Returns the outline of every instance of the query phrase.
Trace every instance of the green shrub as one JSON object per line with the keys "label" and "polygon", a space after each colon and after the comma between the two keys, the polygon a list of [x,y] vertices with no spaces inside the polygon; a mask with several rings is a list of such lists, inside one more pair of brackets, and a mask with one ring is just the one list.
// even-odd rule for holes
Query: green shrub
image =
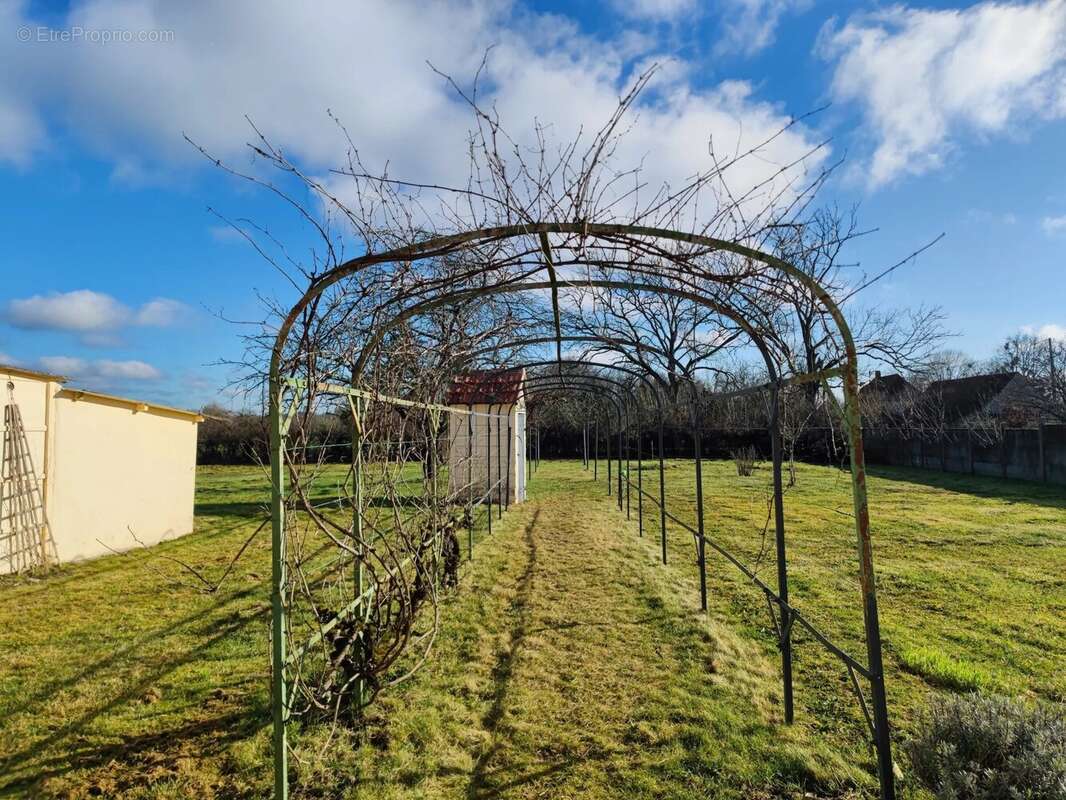
{"label": "green shrub", "polygon": [[1001,697],[987,697],[971,694],[933,700],[922,722],[922,733],[908,744],[907,748],[917,776],[940,800],[1066,800],[1066,715],[1047,707],[1029,708],[1018,701]]}

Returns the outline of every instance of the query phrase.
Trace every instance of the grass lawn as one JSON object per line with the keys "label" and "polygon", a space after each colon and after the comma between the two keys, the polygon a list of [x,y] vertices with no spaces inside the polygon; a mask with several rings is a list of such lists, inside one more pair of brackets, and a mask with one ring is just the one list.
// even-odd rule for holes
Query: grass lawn
{"label": "grass lawn", "polygon": [[[296,797],[522,798],[868,796],[875,788],[860,715],[840,663],[797,629],[797,725],[787,729],[780,721],[778,660],[762,595],[721,558],[710,557],[710,615],[699,613],[694,550],[688,533],[671,527],[668,566],[658,564],[657,524],[650,508],[644,540],[637,538],[635,494],[629,524],[589,474],[574,462],[544,463],[530,484],[531,501],[511,510],[489,538],[482,533],[458,590],[446,600],[435,657],[413,680],[379,699],[364,737],[312,728],[294,731]],[[195,534],[151,549],[61,568],[42,580],[0,580],[0,797],[253,798],[269,796],[268,621],[269,536],[260,533],[219,591],[209,595],[191,586],[167,554],[220,575],[231,556],[263,519],[266,480],[252,468],[201,468]],[[1030,484],[893,469],[874,469],[869,490],[891,706],[898,741],[906,737],[930,692],[976,689],[1062,703],[1066,693],[1066,492]],[[798,482],[786,495],[793,603],[845,648],[864,661],[848,476],[831,468],[800,465]],[[769,469],[739,478],[731,462],[706,463],[707,533],[773,578],[772,537],[761,560]],[[694,517],[692,462],[667,465],[670,509],[684,520]],[[905,777],[904,796],[922,796]]]}

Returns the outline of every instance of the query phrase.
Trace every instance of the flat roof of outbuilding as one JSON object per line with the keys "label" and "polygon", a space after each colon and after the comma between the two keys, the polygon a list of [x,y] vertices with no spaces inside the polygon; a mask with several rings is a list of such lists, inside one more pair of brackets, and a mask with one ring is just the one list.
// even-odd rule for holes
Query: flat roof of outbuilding
{"label": "flat roof of outbuilding", "polygon": [[[87,400],[103,404],[127,408],[133,411],[154,412],[188,419],[200,423],[204,418],[199,412],[162,405],[78,388],[64,387],[57,395],[74,401]],[[7,365],[0,364],[0,375],[4,375],[48,382],[65,383],[69,380],[63,376]]]}
{"label": "flat roof of outbuilding", "polygon": [[0,364],[0,375],[9,375],[17,377],[64,383],[68,380],[66,377],[58,375],[37,371],[27,369],[11,365]]}

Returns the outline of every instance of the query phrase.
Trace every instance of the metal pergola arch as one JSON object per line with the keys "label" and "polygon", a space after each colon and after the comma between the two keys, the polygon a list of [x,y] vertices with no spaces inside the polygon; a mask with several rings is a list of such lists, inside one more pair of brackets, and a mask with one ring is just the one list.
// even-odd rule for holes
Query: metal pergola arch
{"label": "metal pergola arch", "polygon": [[[326,289],[372,265],[439,257],[497,242],[538,234],[545,258],[544,268],[551,280],[544,282],[499,283],[428,299],[398,313],[391,322],[396,324],[440,305],[486,295],[516,291],[551,290],[557,336],[557,348],[561,348],[558,308],[558,279],[547,234],[567,234],[585,239],[592,237],[633,249],[650,248],[654,257],[675,266],[679,274],[657,273],[684,282],[691,278],[737,289],[735,278],[692,268],[691,260],[701,255],[728,253],[758,263],[805,286],[832,321],[845,353],[839,365],[815,374],[795,376],[786,383],[841,378],[843,386],[843,413],[850,454],[852,491],[867,658],[866,666],[857,662],[826,639],[787,604],[787,599],[776,598],[783,612],[788,609],[791,620],[804,623],[826,647],[844,659],[858,690],[855,669],[870,681],[872,708],[868,711],[859,689],[859,697],[872,729],[882,798],[895,798],[891,750],[871,542],[861,424],[858,402],[858,369],[855,343],[842,312],[818,281],[779,258],[740,243],[691,233],[636,225],[577,222],[544,222],[492,227],[433,238],[386,252],[369,254],[345,262],[314,280],[280,325],[270,361],[269,398],[271,426],[273,570],[272,575],[275,755],[275,788],[278,798],[287,796],[285,669],[285,612],[283,590],[285,580],[284,463],[284,429],[282,408],[296,381],[283,375],[287,338],[297,319]],[[766,360],[774,396],[773,420],[778,420],[777,392],[782,384],[758,331],[694,286],[692,292],[620,281],[582,280],[567,284],[608,289],[635,289],[674,295],[695,302],[733,319],[747,332]],[[380,329],[371,336],[352,369],[352,385],[358,385],[368,355],[381,341]],[[704,250],[686,257],[652,245],[659,240],[690,245]],[[612,269],[639,275],[642,271],[611,262]],[[780,434],[773,437],[774,452],[779,454]]]}

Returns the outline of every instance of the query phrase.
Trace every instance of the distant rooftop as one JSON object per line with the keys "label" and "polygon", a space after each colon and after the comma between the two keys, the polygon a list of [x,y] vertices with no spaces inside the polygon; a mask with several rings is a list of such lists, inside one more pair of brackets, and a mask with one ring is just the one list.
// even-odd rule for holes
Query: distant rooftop
{"label": "distant rooftop", "polygon": [[866,395],[878,395],[884,398],[891,398],[908,391],[914,387],[904,378],[897,374],[884,375],[880,372],[876,372],[873,378],[863,385],[860,389],[860,393]]}
{"label": "distant rooftop", "polygon": [[[1018,372],[1003,372],[937,381],[930,384],[926,392],[938,400],[948,419],[960,419],[979,410],[988,408],[990,403],[1000,400],[1005,390],[1017,379],[1022,383],[1028,383]],[[1016,392],[1020,397],[1024,388],[1016,385]]]}
{"label": "distant rooftop", "polygon": [[525,373],[523,368],[509,368],[461,373],[455,377],[447,394],[447,405],[514,404],[520,399]]}

